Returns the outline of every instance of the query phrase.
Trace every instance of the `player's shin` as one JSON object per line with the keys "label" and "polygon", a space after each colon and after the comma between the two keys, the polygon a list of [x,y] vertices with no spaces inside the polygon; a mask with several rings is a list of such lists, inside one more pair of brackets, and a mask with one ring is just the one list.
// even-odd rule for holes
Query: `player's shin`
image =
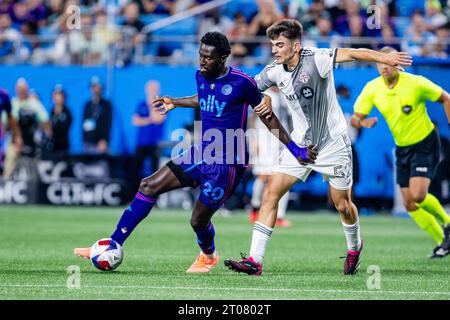
{"label": "player's shin", "polygon": [[282,196],[278,204],[277,217],[279,219],[285,219],[287,209],[289,200],[289,192],[286,192],[283,197]]}
{"label": "player's shin", "polygon": [[254,182],[252,196],[251,201],[251,205],[253,209],[259,210],[261,203],[262,196],[264,189],[265,185],[263,181],[259,178],[256,178]]}
{"label": "player's shin", "polygon": [[273,229],[265,225],[258,221],[254,223],[253,231],[252,240],[250,252],[250,257],[252,257],[256,263],[262,264],[263,258],[270,238],[273,231]]}
{"label": "player's shin", "polygon": [[423,209],[419,208],[414,211],[409,211],[410,216],[411,216],[419,227],[428,233],[428,235],[434,239],[438,245],[442,244],[444,237],[442,228],[437,221],[435,217]]}
{"label": "player's shin", "polygon": [[214,240],[215,234],[215,230],[213,225],[210,221],[206,227],[207,228],[194,228],[194,230],[197,236],[197,242],[201,249],[201,250],[205,255],[206,256],[210,258],[216,258],[214,257],[215,251],[215,244]]}
{"label": "player's shin", "polygon": [[156,202],[156,199],[145,195],[140,192],[138,192],[135,197],[130,206],[125,210],[120,219],[115,231],[110,237],[121,245],[122,245],[132,232],[135,228],[150,212]]}
{"label": "player's shin", "polygon": [[[347,244],[348,250],[353,251],[360,251],[362,240],[361,242],[360,229],[359,220],[356,206],[350,202],[349,208],[346,208],[346,213],[342,214],[341,212],[341,220]],[[343,219],[342,216],[350,216],[350,219]],[[351,223],[347,222],[351,221]]]}
{"label": "player's shin", "polygon": [[417,204],[418,207],[423,209],[432,214],[442,225],[446,225],[450,224],[450,218],[447,214],[437,198],[431,194],[429,193],[428,193],[423,201]]}
{"label": "player's shin", "polygon": [[352,225],[348,225],[343,222],[342,223],[345,236],[347,244],[348,250],[354,251],[358,251],[361,247],[361,243],[360,230],[359,221],[356,222],[356,223]]}

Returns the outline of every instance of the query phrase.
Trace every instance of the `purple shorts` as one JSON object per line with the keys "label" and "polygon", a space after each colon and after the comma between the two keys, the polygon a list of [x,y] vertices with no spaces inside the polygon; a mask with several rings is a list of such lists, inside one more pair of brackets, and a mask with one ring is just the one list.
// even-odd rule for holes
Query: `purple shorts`
{"label": "purple shorts", "polygon": [[201,191],[199,199],[206,206],[213,209],[217,209],[221,207],[227,199],[229,199],[243,178],[245,174],[246,167],[244,165],[208,164],[203,161],[199,161],[196,163],[192,162],[188,164],[177,161],[179,159],[174,159],[167,164],[168,166],[174,173],[183,186],[188,186],[195,187],[200,186]]}

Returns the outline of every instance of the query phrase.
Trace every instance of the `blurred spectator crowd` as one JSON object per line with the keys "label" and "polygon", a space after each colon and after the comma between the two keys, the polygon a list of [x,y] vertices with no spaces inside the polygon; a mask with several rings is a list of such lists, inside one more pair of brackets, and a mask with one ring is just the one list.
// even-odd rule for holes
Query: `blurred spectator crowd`
{"label": "blurred spectator crowd", "polygon": [[[82,108],[74,108],[69,102],[65,88],[60,84],[56,84],[51,93],[51,105],[45,106],[41,97],[34,89],[29,87],[28,81],[24,78],[19,78],[15,85],[15,94],[11,96],[11,116],[17,123],[19,132],[14,135],[6,134],[8,127],[12,128],[8,121],[7,115],[0,106],[0,178],[9,179],[16,177],[21,174],[19,168],[38,160],[47,160],[58,161],[65,160],[70,153],[71,142],[70,134],[76,115],[72,114],[73,110],[81,109],[81,115],[76,111],[81,118],[81,127],[76,124],[74,128],[76,136],[81,133],[83,148],[79,155],[100,159],[110,154],[110,141],[113,119],[113,103],[104,96],[104,84],[98,76],[92,76],[89,83],[90,91],[90,98],[83,102]],[[133,186],[133,193],[140,182],[142,170],[146,159],[150,159],[152,173],[158,169],[160,153],[159,144],[162,139],[165,116],[156,111],[151,102],[155,98],[160,95],[160,83],[155,80],[148,80],[145,86],[145,99],[139,101],[133,113],[132,120],[132,125],[138,129],[136,147],[133,165],[133,171],[129,173]]]}
{"label": "blurred spectator crowd", "polygon": [[[298,19],[304,26],[304,44],[320,47],[363,47],[375,49],[387,45],[410,52],[414,56],[441,58],[448,58],[450,53],[449,32],[450,0],[419,0],[415,1],[397,0],[235,0],[195,15],[189,14],[189,10],[214,1],[205,0],[1,0],[0,5],[0,63],[65,64],[97,65],[112,62],[120,67],[135,62],[157,61],[158,57],[168,59],[163,61],[192,62],[196,60],[198,36],[208,31],[216,30],[227,34],[231,40],[234,59],[252,60],[266,63],[270,58],[270,49],[265,34],[266,28],[276,21],[285,17]],[[154,23],[184,13],[183,19],[159,29],[150,28]],[[374,4],[377,10],[370,10]]]}
{"label": "blurred spectator crowd", "polygon": [[[7,179],[12,177],[20,159],[45,159],[60,160],[65,158],[69,153],[70,146],[69,131],[72,124],[73,116],[67,104],[67,93],[61,84],[56,84],[51,94],[51,108],[46,108],[35,90],[30,88],[25,78],[19,78],[15,85],[15,96],[11,97],[12,116],[18,124],[22,143],[18,147],[13,139],[7,141],[4,163],[0,163],[0,172],[3,171],[3,177]],[[103,97],[103,85],[99,78],[95,76],[90,81],[91,97],[84,105],[82,131],[84,149],[82,153],[91,155],[108,153],[108,149],[112,118],[112,109],[111,102]],[[4,128],[6,121],[4,112],[0,118]],[[0,138],[3,138],[3,132],[0,132]]]}

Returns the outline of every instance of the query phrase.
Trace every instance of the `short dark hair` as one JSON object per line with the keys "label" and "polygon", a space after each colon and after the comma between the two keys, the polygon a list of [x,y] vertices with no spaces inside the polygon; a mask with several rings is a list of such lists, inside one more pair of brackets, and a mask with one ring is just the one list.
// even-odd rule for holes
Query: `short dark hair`
{"label": "short dark hair", "polygon": [[303,27],[299,21],[292,19],[284,19],[275,23],[268,28],[266,32],[268,37],[273,40],[279,37],[279,36],[283,36],[287,38],[292,41],[297,40],[301,40],[302,35],[303,31]]}
{"label": "short dark hair", "polygon": [[220,55],[225,55],[227,56],[231,54],[231,47],[229,42],[226,36],[223,34],[219,32],[206,32],[208,33],[204,34],[200,41],[205,45],[214,47],[219,54]]}

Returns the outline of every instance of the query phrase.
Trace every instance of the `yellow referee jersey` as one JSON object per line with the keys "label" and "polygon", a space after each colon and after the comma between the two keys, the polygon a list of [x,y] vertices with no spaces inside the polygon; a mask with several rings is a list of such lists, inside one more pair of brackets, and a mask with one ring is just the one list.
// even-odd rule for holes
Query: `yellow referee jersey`
{"label": "yellow referee jersey", "polygon": [[427,113],[425,103],[426,100],[437,101],[443,92],[442,88],[424,77],[411,74],[404,72],[400,72],[397,84],[390,90],[381,76],[367,83],[355,103],[354,112],[368,115],[375,105],[386,120],[393,135],[396,145],[401,146],[409,146],[417,143],[421,141],[430,134],[434,127]]}

